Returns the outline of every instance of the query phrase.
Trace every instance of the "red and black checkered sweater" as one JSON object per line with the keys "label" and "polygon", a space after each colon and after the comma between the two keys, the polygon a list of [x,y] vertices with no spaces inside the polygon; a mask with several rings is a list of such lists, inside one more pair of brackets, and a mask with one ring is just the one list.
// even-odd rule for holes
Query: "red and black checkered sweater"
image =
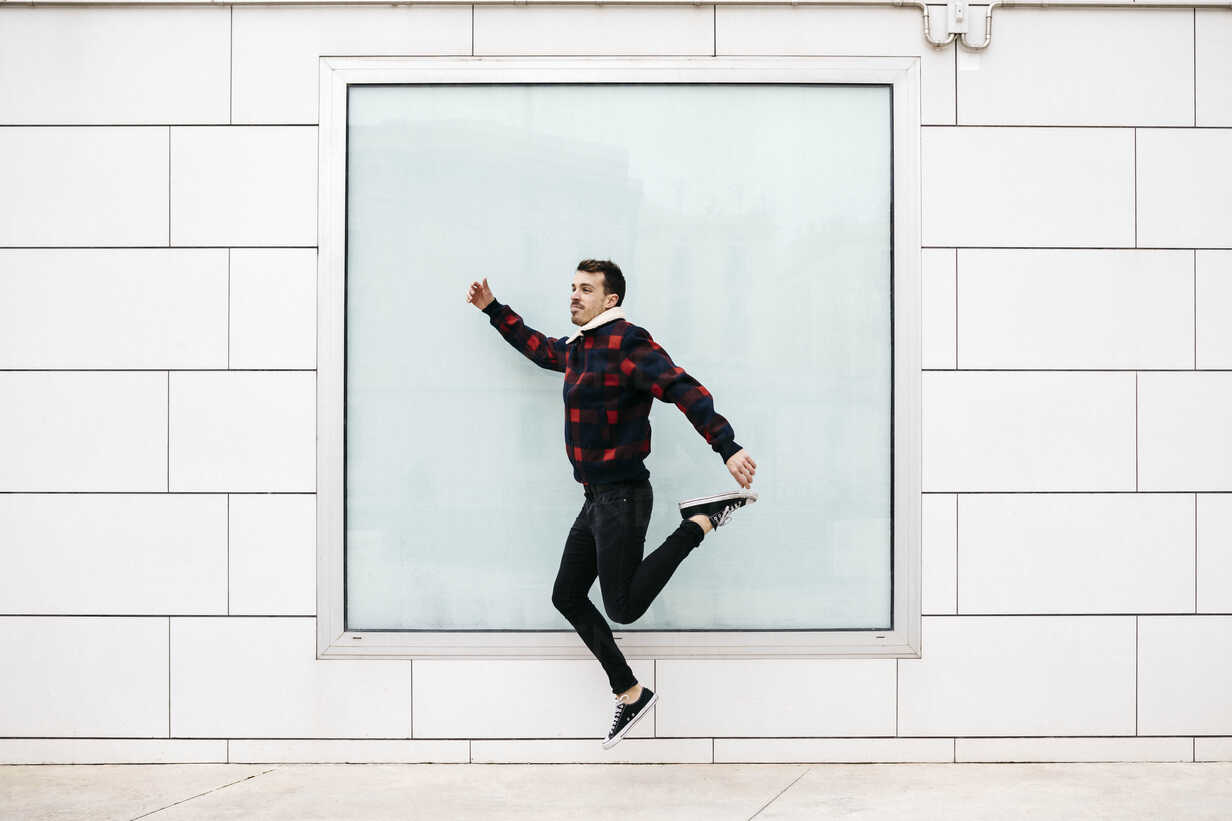
{"label": "red and black checkered sweater", "polygon": [[644,462],[651,449],[650,411],[653,397],[676,405],[724,461],[743,448],[735,442],[733,429],[726,419],[715,411],[710,392],[675,363],[646,330],[619,317],[581,332],[571,344],[566,338],[551,338],[525,325],[521,317],[508,306],[493,300],[484,310],[493,325],[512,346],[542,368],[564,372],[565,446],[576,480],[586,485],[649,478]]}

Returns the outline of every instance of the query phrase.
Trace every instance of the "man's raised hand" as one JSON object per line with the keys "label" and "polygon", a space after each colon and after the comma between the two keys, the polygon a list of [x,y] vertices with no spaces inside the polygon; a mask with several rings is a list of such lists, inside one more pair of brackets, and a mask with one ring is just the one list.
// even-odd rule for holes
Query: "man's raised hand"
{"label": "man's raised hand", "polygon": [[742,449],[730,457],[726,463],[729,471],[742,487],[750,488],[756,469],[756,463],[748,454],[746,449]]}
{"label": "man's raised hand", "polygon": [[466,299],[466,301],[474,304],[481,310],[486,308],[493,301],[494,297],[488,285],[486,278],[484,278],[481,283],[477,281],[473,282],[469,288]]}

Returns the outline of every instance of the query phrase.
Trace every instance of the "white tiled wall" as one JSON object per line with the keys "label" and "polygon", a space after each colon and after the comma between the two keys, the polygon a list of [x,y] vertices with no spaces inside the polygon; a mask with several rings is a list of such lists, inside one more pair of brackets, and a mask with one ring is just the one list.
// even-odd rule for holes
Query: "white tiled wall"
{"label": "white tiled wall", "polygon": [[[181,761],[987,761],[1232,759],[1232,390],[1232,18],[1221,9],[999,8],[989,49],[928,46],[916,8],[580,4],[530,5],[0,8],[0,157],[0,228],[0,531],[6,563],[0,586],[0,762]],[[920,58],[922,136],[923,652],[921,659],[630,659],[636,675],[661,693],[661,705],[612,752],[599,748],[612,696],[597,662],[555,659],[315,660],[315,470],[317,57],[348,55],[906,55]],[[518,709],[531,696],[552,710]]]}

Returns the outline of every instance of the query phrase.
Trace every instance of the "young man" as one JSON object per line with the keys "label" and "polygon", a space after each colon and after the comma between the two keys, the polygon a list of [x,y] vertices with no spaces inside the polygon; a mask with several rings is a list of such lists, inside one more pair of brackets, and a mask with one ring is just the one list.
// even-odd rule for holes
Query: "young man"
{"label": "young man", "polygon": [[[517,313],[494,299],[486,279],[471,284],[466,299],[488,314],[490,322],[512,346],[542,368],[564,372],[565,444],[575,479],[583,484],[585,501],[568,534],[552,594],[552,602],[602,664],[616,698],[616,712],[603,747],[613,747],[657,700],[657,694],[637,682],[602,616],[587,595],[598,575],[606,614],[615,622],[630,624],[643,614],[679,565],[712,528],[725,524],[734,510],[758,499],[750,489],[757,463],[735,441],[731,424],[714,410],[710,392],[672,361],[646,330],[627,321],[622,308],[626,282],[618,266],[608,260],[583,260],[578,264],[571,288],[571,322],[580,328],[567,338],[550,338],[526,326]],[[683,521],[654,552],[643,558],[645,538],[654,500],[644,459],[650,451],[649,415],[653,398],[676,404],[724,462],[743,490],[686,500],[678,504]]]}

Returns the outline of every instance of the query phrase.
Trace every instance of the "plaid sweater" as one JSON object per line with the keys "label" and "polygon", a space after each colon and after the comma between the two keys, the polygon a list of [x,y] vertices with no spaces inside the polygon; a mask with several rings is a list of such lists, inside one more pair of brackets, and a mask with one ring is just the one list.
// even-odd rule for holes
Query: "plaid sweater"
{"label": "plaid sweater", "polygon": [[644,462],[651,449],[650,411],[653,397],[676,405],[724,462],[741,449],[727,420],[715,411],[710,392],[671,360],[646,330],[618,317],[564,338],[550,338],[526,326],[519,314],[494,299],[484,310],[490,322],[512,346],[541,368],[564,372],[565,446],[577,482],[592,484],[649,478]]}

